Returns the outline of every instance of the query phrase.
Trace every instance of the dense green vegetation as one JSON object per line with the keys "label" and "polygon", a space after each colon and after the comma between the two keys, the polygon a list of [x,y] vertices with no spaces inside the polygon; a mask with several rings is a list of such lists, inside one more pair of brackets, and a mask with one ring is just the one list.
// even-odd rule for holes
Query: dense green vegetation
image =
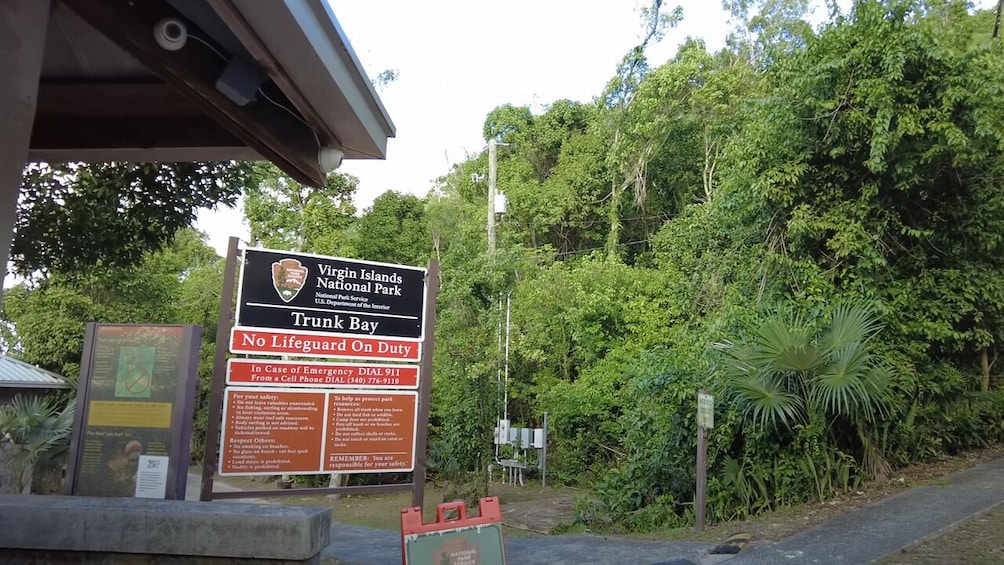
{"label": "dense green vegetation", "polygon": [[[509,411],[514,423],[535,426],[550,415],[550,479],[588,487],[594,495],[580,504],[579,517],[593,525],[641,530],[690,522],[695,483],[696,391],[705,387],[718,398],[709,451],[711,513],[723,520],[827,496],[897,467],[1004,440],[1004,395],[996,362],[1004,346],[1004,45],[990,36],[995,16],[955,1],[863,0],[814,29],[801,2],[726,3],[741,24],[720,53],[687,39],[672,59],[653,68],[644,57],[647,44],[672,31],[681,16],[656,4],[645,15],[646,39],[627,54],[605,90],[591,102],[555,101],[541,111],[503,104],[486,116],[484,135],[507,144],[499,149],[499,187],[508,196],[508,212],[500,218],[497,251],[489,255],[484,227],[487,187],[473,175],[487,171],[486,152],[456,166],[425,199],[388,191],[359,215],[352,202],[357,180],[335,173],[323,189],[311,192],[269,168],[258,168],[245,207],[254,237],[268,246],[399,263],[441,262],[430,457],[436,475],[475,496],[484,492],[494,421],[501,411],[499,330],[510,298]],[[43,279],[9,292],[3,302],[9,343],[24,358],[73,376],[78,366],[84,320],[201,322],[214,337],[222,264],[195,232],[183,230],[167,249],[147,252],[142,264],[55,269]]]}

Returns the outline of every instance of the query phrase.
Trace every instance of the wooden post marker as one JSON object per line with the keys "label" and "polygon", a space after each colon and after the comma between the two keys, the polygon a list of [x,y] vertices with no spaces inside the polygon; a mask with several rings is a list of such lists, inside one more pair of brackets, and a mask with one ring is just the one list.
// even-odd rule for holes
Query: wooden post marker
{"label": "wooden post marker", "polygon": [[698,392],[697,398],[698,402],[697,417],[697,470],[696,474],[697,480],[695,502],[696,531],[703,531],[705,524],[706,511],[707,471],[707,430],[713,428],[714,422],[714,397],[708,394],[703,389]]}

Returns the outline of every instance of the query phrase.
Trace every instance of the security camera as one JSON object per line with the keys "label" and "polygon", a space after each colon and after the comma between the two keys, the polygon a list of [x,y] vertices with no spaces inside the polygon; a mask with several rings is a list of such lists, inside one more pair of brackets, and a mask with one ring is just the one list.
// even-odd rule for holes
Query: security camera
{"label": "security camera", "polygon": [[318,162],[321,169],[324,173],[328,173],[337,169],[341,164],[344,157],[344,153],[338,149],[331,147],[320,147],[318,155]]}
{"label": "security camera", "polygon": [[164,18],[156,23],[153,31],[155,40],[160,47],[169,51],[176,51],[182,49],[186,43],[188,36],[188,32],[187,27],[184,22],[176,18]]}

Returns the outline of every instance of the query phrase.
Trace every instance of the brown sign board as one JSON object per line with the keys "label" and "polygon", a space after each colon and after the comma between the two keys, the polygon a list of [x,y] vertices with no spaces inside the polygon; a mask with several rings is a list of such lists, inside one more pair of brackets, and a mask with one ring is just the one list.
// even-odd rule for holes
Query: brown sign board
{"label": "brown sign board", "polygon": [[227,388],[225,395],[219,469],[220,475],[322,474],[336,472],[406,472],[414,469],[417,416],[417,393],[412,391],[298,389],[286,388],[233,386]]}
{"label": "brown sign board", "polygon": [[418,340],[423,338],[423,326],[426,269],[422,268],[282,251],[249,248],[245,250],[238,289],[236,325],[243,328],[262,328],[292,332],[310,332],[326,335],[339,335]]}
{"label": "brown sign board", "polygon": [[[87,496],[131,497],[143,491],[143,496],[184,500],[187,481],[193,409],[197,380],[201,328],[197,326],[104,324],[90,323],[86,330],[74,426],[72,434],[67,489],[68,494]],[[151,467],[166,462],[167,470],[160,469],[152,475],[139,468],[141,459]]]}
{"label": "brown sign board", "polygon": [[262,359],[229,359],[227,370],[227,385],[329,388],[392,388],[397,389],[408,388],[413,389],[418,387],[419,369],[418,365],[395,365],[363,363],[335,363]]}

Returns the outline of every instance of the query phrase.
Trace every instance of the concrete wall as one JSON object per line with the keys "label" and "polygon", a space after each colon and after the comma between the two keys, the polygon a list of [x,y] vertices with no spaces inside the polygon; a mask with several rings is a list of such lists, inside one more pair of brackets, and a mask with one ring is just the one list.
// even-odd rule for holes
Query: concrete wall
{"label": "concrete wall", "polygon": [[0,563],[100,563],[161,564],[318,563],[320,552],[330,541],[331,508],[312,507],[116,498],[0,495]]}

